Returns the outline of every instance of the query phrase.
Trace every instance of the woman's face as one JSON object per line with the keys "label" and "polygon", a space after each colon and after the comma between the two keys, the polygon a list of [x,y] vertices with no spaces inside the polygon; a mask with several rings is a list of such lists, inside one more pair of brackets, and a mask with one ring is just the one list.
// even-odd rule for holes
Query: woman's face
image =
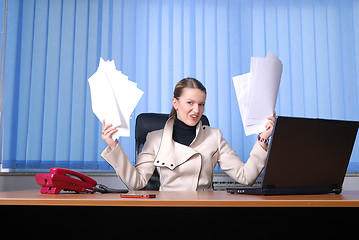
{"label": "woman's face", "polygon": [[181,95],[178,99],[174,98],[172,100],[173,105],[177,112],[177,118],[189,126],[194,126],[198,123],[202,116],[204,111],[204,107],[206,99],[206,93],[200,89],[192,88],[184,88]]}

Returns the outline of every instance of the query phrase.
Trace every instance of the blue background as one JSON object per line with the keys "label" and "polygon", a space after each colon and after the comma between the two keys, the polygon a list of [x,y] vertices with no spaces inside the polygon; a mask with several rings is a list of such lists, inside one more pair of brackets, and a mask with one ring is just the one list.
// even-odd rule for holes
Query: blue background
{"label": "blue background", "polygon": [[[212,127],[220,128],[228,142],[245,162],[254,143],[255,136],[245,137],[232,81],[233,76],[249,72],[250,57],[264,57],[270,50],[282,60],[284,66],[276,109],[277,115],[352,120],[359,120],[359,1],[319,1],[305,0],[301,1],[201,0],[163,1],[157,0],[146,1],[114,0],[10,0],[7,7],[7,26],[5,55],[4,90],[4,113],[1,120],[4,125],[2,167],[20,171],[47,168],[58,166],[91,171],[106,171],[112,168],[99,156],[106,146],[100,137],[101,125],[92,112],[89,88],[87,80],[97,69],[99,58],[114,59],[117,67],[145,92],[136,109],[134,118],[131,122],[131,137],[119,139],[130,159],[134,160],[134,119],[141,112],[156,112],[169,113],[174,85],[184,77],[195,77],[204,83],[208,92],[205,113],[209,118]],[[351,159],[350,172],[359,172],[359,151],[357,142]]]}

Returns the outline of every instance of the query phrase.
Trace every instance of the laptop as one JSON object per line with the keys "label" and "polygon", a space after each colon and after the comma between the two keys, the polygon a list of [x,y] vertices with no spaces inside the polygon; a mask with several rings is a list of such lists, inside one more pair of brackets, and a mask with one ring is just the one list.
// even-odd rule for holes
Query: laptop
{"label": "laptop", "polygon": [[270,144],[264,170],[264,174],[262,183],[260,187],[243,187],[227,188],[227,192],[237,194],[276,195],[301,194],[320,194],[331,193],[340,194],[342,190],[342,186],[353,148],[357,134],[359,122],[353,121],[347,121],[305,118],[298,118],[277,116],[275,122],[273,135]]}

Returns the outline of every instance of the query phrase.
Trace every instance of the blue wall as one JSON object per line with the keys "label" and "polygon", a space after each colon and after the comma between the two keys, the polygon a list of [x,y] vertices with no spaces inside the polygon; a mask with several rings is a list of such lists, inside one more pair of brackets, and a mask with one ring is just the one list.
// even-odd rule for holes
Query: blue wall
{"label": "blue wall", "polygon": [[[48,168],[54,165],[79,169],[91,169],[108,170],[109,166],[99,156],[105,145],[100,136],[101,125],[92,112],[87,79],[96,71],[100,57],[115,60],[117,68],[121,70],[145,92],[135,111],[135,117],[142,112],[170,112],[173,86],[181,79],[188,76],[195,77],[204,83],[208,91],[205,115],[209,117],[211,126],[222,129],[225,137],[239,156],[246,160],[255,140],[255,136],[245,137],[231,77],[249,72],[250,56],[264,57],[269,49],[283,61],[284,66],[276,110],[279,115],[313,117],[353,120],[359,120],[359,1],[281,1],[193,0],[169,1],[65,0],[61,1],[31,0],[10,0],[8,4],[5,85],[4,166],[10,168]],[[131,119],[131,137],[119,139],[130,159],[134,159],[134,119]],[[359,161],[358,143],[352,156],[353,170]]]}

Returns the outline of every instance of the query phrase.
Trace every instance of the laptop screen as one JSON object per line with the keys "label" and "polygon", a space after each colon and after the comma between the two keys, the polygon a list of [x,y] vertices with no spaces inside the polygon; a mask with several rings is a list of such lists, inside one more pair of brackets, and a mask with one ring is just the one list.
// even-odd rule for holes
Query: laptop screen
{"label": "laptop screen", "polygon": [[276,119],[275,127],[267,159],[262,187],[274,186],[277,187],[306,187],[329,186],[334,185],[341,186],[343,182],[357,133],[359,122],[318,119],[302,118],[284,117],[278,116]]}

